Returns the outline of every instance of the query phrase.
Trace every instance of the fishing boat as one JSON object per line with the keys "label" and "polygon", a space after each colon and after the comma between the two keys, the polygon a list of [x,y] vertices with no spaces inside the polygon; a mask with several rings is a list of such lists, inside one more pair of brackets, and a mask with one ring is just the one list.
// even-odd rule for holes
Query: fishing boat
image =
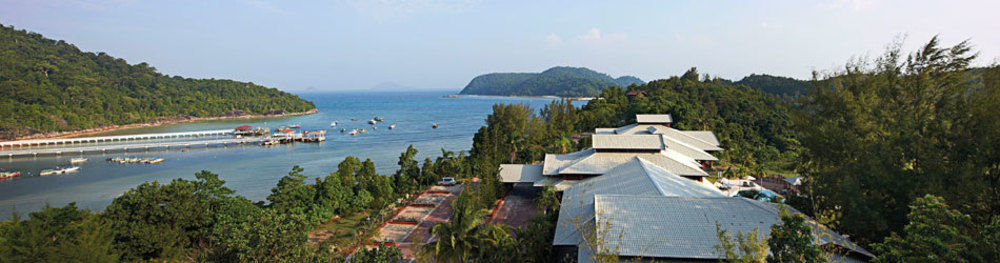
{"label": "fishing boat", "polygon": [[394,129],[396,126],[396,124],[394,123],[390,125],[389,128],[390,129]]}
{"label": "fishing boat", "polygon": [[17,177],[21,175],[21,174],[22,173],[14,171],[16,172],[0,172],[0,179],[9,179],[15,177]]}
{"label": "fishing boat", "polygon": [[332,123],[331,121],[330,127],[333,127],[337,126],[338,122],[337,121],[333,121]]}
{"label": "fishing boat", "polygon": [[72,158],[70,159],[70,163],[73,164],[84,163],[88,161],[88,159],[86,158],[80,157],[76,157],[78,158]]}
{"label": "fishing boat", "polygon": [[438,128],[438,124],[437,123],[433,123],[432,128],[434,129]]}

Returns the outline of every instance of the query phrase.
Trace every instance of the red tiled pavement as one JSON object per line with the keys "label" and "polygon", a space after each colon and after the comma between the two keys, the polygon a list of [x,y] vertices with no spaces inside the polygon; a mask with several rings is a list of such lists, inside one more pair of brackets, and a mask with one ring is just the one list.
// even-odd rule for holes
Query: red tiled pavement
{"label": "red tiled pavement", "polygon": [[495,224],[503,224],[519,228],[527,224],[529,219],[540,212],[534,204],[534,199],[538,196],[539,190],[528,184],[516,184],[504,199],[502,204],[492,222]]}

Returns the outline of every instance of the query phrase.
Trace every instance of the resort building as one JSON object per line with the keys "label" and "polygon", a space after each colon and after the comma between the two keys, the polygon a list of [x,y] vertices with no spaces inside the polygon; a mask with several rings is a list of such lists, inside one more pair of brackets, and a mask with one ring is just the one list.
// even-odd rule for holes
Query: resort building
{"label": "resort building", "polygon": [[[730,233],[756,231],[767,236],[772,225],[780,223],[778,205],[737,197],[729,197],[706,180],[711,163],[719,160],[711,154],[723,150],[716,136],[710,131],[683,131],[672,128],[670,115],[642,115],[636,115],[637,123],[617,128],[598,128],[592,136],[592,148],[568,154],[547,154],[540,165],[503,164],[499,167],[502,182],[512,184],[530,184],[536,187],[552,186],[563,195],[553,243],[558,253],[577,262],[591,262],[594,250],[617,254],[621,261],[648,260],[668,262],[717,261],[723,257],[715,247],[718,243],[716,225]],[[818,245],[842,248],[834,257],[847,262],[870,260],[872,254],[810,219]]]}

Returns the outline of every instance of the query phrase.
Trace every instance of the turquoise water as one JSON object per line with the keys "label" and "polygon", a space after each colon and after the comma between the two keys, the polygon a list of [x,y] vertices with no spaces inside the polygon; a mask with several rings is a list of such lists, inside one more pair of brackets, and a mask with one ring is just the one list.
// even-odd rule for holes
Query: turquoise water
{"label": "turquoise water", "polygon": [[[469,97],[455,98],[442,98],[450,92],[437,92],[369,93],[307,93],[300,96],[315,103],[320,113],[303,116],[197,122],[114,131],[102,135],[172,132],[232,128],[243,124],[275,128],[282,125],[300,124],[303,130],[328,130],[326,143],[317,144],[301,143],[268,147],[249,145],[220,148],[194,148],[183,151],[179,150],[126,153],[88,154],[89,161],[81,165],[81,171],[73,174],[38,177],[39,170],[67,164],[71,156],[27,158],[0,158],[0,169],[21,171],[27,174],[15,179],[0,181],[0,218],[9,218],[12,211],[25,212],[35,211],[46,202],[56,206],[77,202],[78,206],[100,211],[114,198],[131,188],[148,181],[167,182],[177,178],[194,179],[194,173],[205,169],[220,175],[228,187],[253,200],[264,200],[278,180],[295,165],[303,166],[305,174],[311,177],[324,176],[336,170],[336,165],[347,156],[373,159],[380,174],[390,174],[397,169],[397,157],[408,145],[413,144],[420,152],[418,160],[439,156],[442,148],[454,151],[467,151],[471,146],[472,138],[496,103],[525,103],[538,110],[553,99],[541,98]],[[103,160],[111,156],[157,157],[166,159],[164,163],[151,165],[110,163]],[[339,132],[340,128],[367,128],[368,132],[353,137]],[[384,118],[378,129],[373,129],[365,122],[376,116]],[[340,121],[335,129],[328,125],[333,121]],[[398,124],[395,130],[387,129],[390,123]],[[432,129],[432,123],[439,123],[438,129]]]}

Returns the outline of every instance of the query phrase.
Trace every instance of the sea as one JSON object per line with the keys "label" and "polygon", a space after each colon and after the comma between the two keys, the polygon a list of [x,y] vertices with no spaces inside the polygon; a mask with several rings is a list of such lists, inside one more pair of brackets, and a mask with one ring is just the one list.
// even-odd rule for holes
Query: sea
{"label": "sea", "polygon": [[[418,161],[439,156],[445,150],[457,152],[470,150],[474,133],[484,124],[494,104],[526,104],[538,111],[554,98],[467,96],[447,98],[454,91],[426,91],[422,92],[342,92],[300,93],[300,97],[314,102],[319,112],[311,115],[267,118],[216,120],[119,130],[90,136],[101,136],[192,131],[234,128],[242,124],[273,129],[282,126],[301,125],[301,130],[315,131],[327,130],[326,141],[322,143],[298,143],[273,146],[245,145],[219,147],[82,154],[90,160],[82,164],[79,172],[59,175],[37,176],[41,170],[69,164],[69,159],[80,155],[0,158],[0,170],[24,172],[24,176],[0,181],[0,219],[10,219],[15,211],[23,215],[38,210],[45,205],[60,206],[73,202],[79,207],[100,211],[125,192],[145,182],[167,183],[176,179],[195,180],[194,173],[205,170],[218,174],[227,187],[254,201],[264,200],[276,183],[296,165],[304,169],[303,174],[313,178],[329,175],[345,157],[371,158],[380,174],[389,175],[396,171],[399,154],[411,144],[418,150]],[[165,162],[157,164],[120,164],[105,161],[110,157],[164,158]],[[367,133],[352,136],[341,132],[341,129],[365,128]],[[374,128],[366,122],[378,116],[385,119]],[[184,138],[184,140],[207,140],[223,137]],[[339,122],[335,128],[329,125],[334,121]],[[389,129],[389,124],[396,124],[396,129]]]}

